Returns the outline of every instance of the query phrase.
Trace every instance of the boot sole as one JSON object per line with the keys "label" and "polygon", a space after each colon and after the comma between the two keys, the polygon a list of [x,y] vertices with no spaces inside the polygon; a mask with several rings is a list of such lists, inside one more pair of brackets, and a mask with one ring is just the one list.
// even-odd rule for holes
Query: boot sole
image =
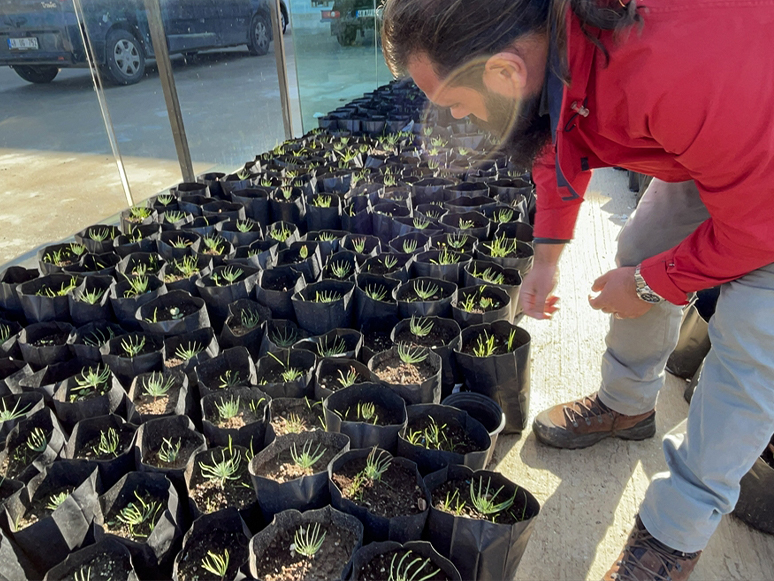
{"label": "boot sole", "polygon": [[560,428],[549,427],[541,425],[536,422],[533,425],[533,431],[537,439],[544,444],[561,449],[580,449],[589,447],[607,438],[613,437],[625,440],[639,441],[654,437],[656,430],[655,415],[628,429],[615,432],[601,432],[582,435],[576,435]]}

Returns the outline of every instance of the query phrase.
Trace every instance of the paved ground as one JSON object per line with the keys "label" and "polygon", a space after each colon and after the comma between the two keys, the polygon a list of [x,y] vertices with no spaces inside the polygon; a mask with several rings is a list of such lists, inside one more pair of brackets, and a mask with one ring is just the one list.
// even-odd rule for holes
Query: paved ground
{"label": "paved ground", "polygon": [[[671,429],[680,429],[689,408],[682,395],[686,384],[681,380],[669,375],[658,400],[657,437],[643,442],[605,441],[591,448],[577,451],[559,451],[540,445],[530,431],[498,442],[495,458],[501,471],[533,493],[544,506],[516,578],[523,581],[600,579],[621,551],[651,477],[666,468],[660,440]],[[549,406],[584,396],[598,387],[600,379],[599,364],[609,317],[591,309],[586,301],[593,279],[614,266],[615,237],[634,204],[633,194],[629,194],[624,173],[609,170],[596,171],[579,218],[575,241],[567,248],[561,262],[561,277],[557,293],[561,298],[561,311],[549,322],[528,320],[523,324],[533,335],[530,424],[535,415]],[[692,581],[774,579],[774,538],[754,531],[730,515],[724,519],[700,561]]]}

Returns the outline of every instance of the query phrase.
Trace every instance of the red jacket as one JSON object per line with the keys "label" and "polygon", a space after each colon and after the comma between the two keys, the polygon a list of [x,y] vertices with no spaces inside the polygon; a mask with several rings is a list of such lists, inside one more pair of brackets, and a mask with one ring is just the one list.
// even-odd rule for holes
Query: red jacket
{"label": "red jacket", "polygon": [[[563,90],[561,109],[557,98],[551,120],[557,124],[554,150],[541,157],[532,169],[538,195],[535,238],[571,240],[579,208],[593,168],[619,166],[672,182],[694,179],[711,217],[678,246],[642,262],[642,274],[653,290],[673,303],[685,305],[688,293],[733,280],[774,261],[774,13],[774,0],[641,0],[644,26],[616,43],[611,33],[592,30],[608,49],[611,59],[606,67],[601,51],[585,38],[576,17],[568,17],[568,47],[571,84]],[[583,105],[586,117],[576,112]]]}

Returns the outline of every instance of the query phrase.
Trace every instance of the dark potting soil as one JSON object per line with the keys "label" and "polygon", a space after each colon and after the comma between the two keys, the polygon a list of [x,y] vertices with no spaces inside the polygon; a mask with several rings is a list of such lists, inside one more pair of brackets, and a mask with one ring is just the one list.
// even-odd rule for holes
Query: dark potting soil
{"label": "dark potting soil", "polygon": [[[161,322],[173,320],[179,320],[194,313],[199,309],[196,305],[189,303],[183,303],[174,306],[158,308],[149,316],[150,322]],[[177,309],[177,311],[173,317],[172,309]]]}
{"label": "dark potting soil", "polygon": [[[107,534],[111,534],[140,543],[144,543],[153,531],[156,525],[165,512],[165,499],[146,493],[140,493],[138,498],[133,493],[123,506],[114,506],[113,510],[106,517],[103,526]],[[118,515],[131,504],[143,511],[142,504],[139,499],[146,504],[151,515],[148,519],[141,523],[132,527],[118,519]]]}
{"label": "dark potting soil", "polygon": [[[320,377],[319,382],[320,386],[331,391],[336,391],[342,389],[341,378],[337,370]],[[360,383],[368,381],[369,377],[364,377],[357,373],[357,377],[354,383]],[[350,368],[341,370],[345,378],[352,368],[351,366]]]}
{"label": "dark potting soil", "polygon": [[[5,459],[0,467],[0,474],[7,478],[13,479],[26,469],[42,452],[36,452],[29,449],[26,445],[26,438],[18,441],[13,450],[9,449]],[[51,440],[52,430],[44,430],[47,443]]]}
{"label": "dark potting soil", "polygon": [[[119,346],[119,350],[116,354],[119,358],[130,360],[143,355],[157,352],[161,349],[160,345],[157,346],[155,342],[150,340],[149,341],[147,337],[142,349],[138,353],[131,357]],[[136,341],[136,337],[127,336],[127,341],[131,340]]]}
{"label": "dark potting soil", "polygon": [[78,390],[76,385],[68,388],[65,401],[71,403],[84,401],[104,395],[110,390],[111,386],[108,382],[94,387],[90,387],[86,389]]}
{"label": "dark potting soil", "polygon": [[397,264],[391,268],[387,268],[384,264],[382,260],[376,260],[371,263],[369,263],[367,271],[368,273],[380,275],[388,275],[398,270],[403,267]]}
{"label": "dark potting soil", "polygon": [[[236,575],[239,568],[244,563],[235,557],[235,553],[238,547],[244,547],[246,542],[244,535],[241,530],[231,532],[221,531],[207,539],[202,538],[196,547],[190,547],[184,550],[182,559],[178,562],[178,581],[216,581],[216,577],[202,566],[202,561],[207,558],[209,551],[217,555],[223,556],[227,550],[230,558],[228,570],[225,579],[233,579]],[[246,557],[246,550],[243,551]]]}
{"label": "dark potting soil", "polygon": [[[291,367],[289,364],[287,368],[278,366],[265,372],[262,376],[258,378],[259,386],[260,387],[261,383],[278,384],[291,383],[285,381],[282,376],[283,372]],[[305,374],[309,369],[296,368]],[[299,379],[303,378],[303,375],[299,377]]]}
{"label": "dark potting soil", "polygon": [[[474,350],[478,343],[478,337],[481,337],[483,343],[488,337],[494,334],[490,331],[481,331],[483,332],[462,345],[461,352],[475,356]],[[495,347],[493,355],[500,355],[508,353],[508,337],[499,335],[495,333]],[[514,339],[511,351],[515,350],[523,344],[516,339]]]}
{"label": "dark potting soil", "polygon": [[[441,511],[478,520],[487,520],[497,524],[512,525],[525,519],[527,505],[525,494],[519,494],[518,487],[513,504],[507,509],[494,514],[484,514],[476,509],[471,499],[471,479],[460,479],[446,481],[432,492],[432,499],[433,507]],[[481,483],[478,479],[474,479],[473,484],[474,490],[477,494],[480,486],[482,493],[489,484],[490,494],[489,498],[498,504],[509,499],[502,491],[491,499],[491,494],[498,491],[499,487],[490,485],[485,477]]]}
{"label": "dark potting soil", "polygon": [[134,402],[137,412],[143,415],[162,415],[172,413],[175,408],[181,386],[175,383],[169,390],[165,396],[161,397],[152,397],[143,393],[140,397],[135,397]]}
{"label": "dark potting soil", "polygon": [[285,292],[293,288],[298,278],[299,277],[288,274],[289,275],[279,276],[272,280],[263,280],[260,286],[267,290],[271,290]]}
{"label": "dark potting soil", "polygon": [[[221,487],[219,482],[205,479],[201,473],[201,468],[196,467],[191,483],[190,496],[200,511],[207,514],[230,507],[234,507],[241,510],[256,501],[255,491],[251,482],[248,468],[250,463],[246,458],[242,458],[235,479],[226,481],[225,485]],[[212,460],[203,462],[211,466],[220,461],[222,457],[219,453],[215,453]]]}
{"label": "dark potting soil", "polygon": [[379,404],[374,402],[368,402],[364,401],[360,403],[371,403],[374,407],[374,415],[369,421],[361,417],[357,405],[348,408],[343,414],[339,414],[343,420],[353,422],[365,422],[380,426],[395,425],[401,423],[402,419],[401,414],[385,408]]}
{"label": "dark potting soil", "polygon": [[390,349],[394,344],[390,338],[390,331],[371,331],[363,334],[364,345],[370,350],[375,353]]}
{"label": "dark potting soil", "polygon": [[396,354],[378,363],[380,364],[372,370],[381,380],[391,384],[408,385],[412,385],[419,384],[435,374],[437,370],[431,365],[425,361],[415,364],[405,364]]}
{"label": "dark potting soil", "polygon": [[[400,569],[401,572],[405,572],[408,564],[413,562],[419,555],[409,550],[400,549],[382,554],[375,557],[360,570],[359,579],[363,581],[384,581],[385,579],[400,578],[390,576],[391,566],[393,565],[397,569],[402,558],[406,555],[403,565]],[[411,567],[410,572],[416,572],[416,577],[428,581],[450,581],[448,576],[444,573],[429,560],[422,558],[427,563],[421,568],[419,568],[419,563]],[[428,576],[433,572],[435,572],[432,576]]]}
{"label": "dark potting soil", "polygon": [[[256,410],[258,415],[249,408],[249,402],[245,401],[240,407],[239,413],[235,416],[224,420],[219,418],[214,423],[219,427],[225,429],[239,429],[245,426],[263,419],[263,411],[266,405],[265,402],[258,405]],[[225,401],[225,399],[220,401]]]}
{"label": "dark potting soil", "polygon": [[365,467],[367,459],[363,457],[354,459],[347,462],[334,473],[332,479],[342,492],[343,496],[363,507],[373,514],[386,518],[417,514],[423,512],[426,508],[426,501],[416,479],[416,475],[405,468],[397,465],[393,462],[378,481],[366,479],[356,492],[351,489],[355,478]]}
{"label": "dark potting soil", "polygon": [[[321,524],[320,529],[325,535],[322,545],[315,555],[309,558],[299,554],[293,550],[296,529],[280,531],[256,562],[257,578],[267,581],[326,581],[339,578],[342,570],[351,557],[356,543],[356,537],[349,531],[331,525],[327,526]],[[308,526],[314,527],[314,523],[303,526],[306,531]]]}
{"label": "dark potting soil", "polygon": [[417,301],[426,302],[441,300],[449,296],[443,288],[439,287],[437,291],[429,298],[420,298],[416,293],[414,289],[414,285],[406,285],[407,291],[402,293],[398,297],[398,301],[413,302],[419,302]]}
{"label": "dark potting soil", "polygon": [[255,326],[250,328],[246,327],[241,323],[242,317],[242,313],[246,311],[249,315],[253,312],[248,309],[241,311],[228,323],[228,327],[230,328],[232,333],[237,337],[243,336],[254,330],[259,327]]}
{"label": "dark potting soil", "polygon": [[[135,432],[131,427],[124,425],[117,428],[111,428],[118,434],[118,444],[115,453],[107,452],[100,452],[99,447],[102,437],[98,435],[83,446],[76,452],[75,457],[80,458],[94,460],[110,460],[125,452],[131,443]],[[103,431],[107,436],[108,428]]]}
{"label": "dark potting soil", "polygon": [[[376,556],[361,569],[358,578],[364,581],[382,581],[399,577],[390,577],[390,570],[393,566],[398,571],[405,572],[408,566],[418,557],[426,563],[420,568],[419,562],[411,567],[410,572],[416,572],[417,578],[429,581],[449,581],[449,577],[429,560],[421,557],[416,553],[402,549],[398,549]],[[399,568],[400,563],[404,556],[403,566]]]}
{"label": "dark potting soil", "polygon": [[131,569],[126,567],[125,563],[109,553],[98,553],[89,561],[85,563],[78,569],[60,580],[63,581],[82,581],[83,579],[104,580],[126,579],[131,572]]}
{"label": "dark potting soil", "polygon": [[60,346],[66,344],[67,340],[69,336],[69,332],[64,332],[56,331],[38,339],[31,344],[36,347]]}
{"label": "dark potting soil", "polygon": [[485,299],[489,299],[490,303],[485,306],[482,305],[481,300],[475,301],[472,309],[468,311],[463,308],[463,300],[461,299],[458,303],[457,308],[466,312],[477,314],[482,314],[486,312],[499,309],[503,307],[503,302],[494,297],[484,297]]}
{"label": "dark potting soil", "polygon": [[[283,483],[298,478],[324,472],[332,459],[338,454],[340,450],[333,448],[323,448],[322,445],[318,451],[315,443],[311,448],[310,453],[315,456],[324,450],[323,456],[310,468],[302,468],[294,463],[290,449],[284,451],[272,460],[259,467],[257,474],[264,477]],[[301,453],[303,447],[297,445],[296,452]]]}
{"label": "dark potting soil", "polygon": [[293,406],[292,409],[282,409],[281,404],[277,404],[271,411],[272,416],[271,423],[277,436],[284,435],[290,433],[297,433],[319,429],[322,429],[323,423],[323,414],[322,405],[317,402],[310,402],[310,405],[301,405]]}
{"label": "dark potting soil", "polygon": [[55,509],[55,507],[51,507],[50,503],[54,502],[54,497],[61,494],[65,494],[68,496],[73,492],[74,487],[70,486],[52,490],[48,496],[37,498],[29,505],[21,518],[15,523],[17,532],[49,516]]}
{"label": "dark potting soil", "polygon": [[[189,436],[180,437],[181,446],[175,462],[167,463],[162,460],[158,457],[158,450],[149,450],[147,454],[143,459],[143,463],[163,469],[184,469],[190,457],[201,443],[199,440]],[[177,444],[178,437],[170,438],[173,444]],[[160,448],[163,442],[153,442]]]}
{"label": "dark potting soil", "polygon": [[411,343],[427,347],[444,346],[450,343],[458,334],[451,326],[434,324],[432,329],[429,334],[423,337],[416,336],[410,332],[410,328],[407,327],[396,334],[396,343]]}
{"label": "dark potting soil", "polygon": [[[410,435],[415,432],[420,432],[420,445],[426,448],[458,453],[463,455],[472,452],[481,450],[469,436],[462,425],[456,422],[437,424],[431,416],[427,415],[423,415],[410,419],[408,423],[406,432]],[[427,430],[430,431],[438,425],[440,433],[440,442],[429,441],[421,435]]]}

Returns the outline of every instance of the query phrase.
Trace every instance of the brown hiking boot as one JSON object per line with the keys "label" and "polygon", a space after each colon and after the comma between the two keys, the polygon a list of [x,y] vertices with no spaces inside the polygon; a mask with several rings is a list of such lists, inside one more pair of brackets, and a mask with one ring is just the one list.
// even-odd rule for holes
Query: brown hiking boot
{"label": "brown hiking boot", "polygon": [[635,525],[619,558],[610,570],[604,576],[603,581],[687,581],[700,557],[701,551],[694,553],[685,553],[671,549],[654,538],[645,528],[638,515]]}
{"label": "brown hiking boot", "polygon": [[635,416],[627,416],[606,408],[595,393],[579,400],[558,405],[541,412],[534,420],[533,431],[539,441],[551,446],[568,449],[575,449],[588,447],[608,437],[613,437],[632,440],[640,440],[652,437],[655,433],[655,410]]}

